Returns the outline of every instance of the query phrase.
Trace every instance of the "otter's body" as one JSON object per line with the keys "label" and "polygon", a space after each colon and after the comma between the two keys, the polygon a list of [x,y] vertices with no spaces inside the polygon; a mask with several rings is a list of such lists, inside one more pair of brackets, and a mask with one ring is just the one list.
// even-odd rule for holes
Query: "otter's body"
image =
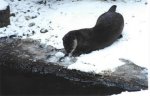
{"label": "otter's body", "polygon": [[70,31],[70,32],[66,34],[63,38],[63,44],[66,51],[66,55],[72,54],[70,55],[77,56],[86,53],[88,53],[95,50],[102,49],[108,46],[109,46],[119,38],[121,37],[122,32],[124,25],[124,21],[123,16],[119,13],[115,12],[116,10],[116,5],[113,5],[110,9],[99,17],[97,21],[95,26],[92,28],[83,29]]}

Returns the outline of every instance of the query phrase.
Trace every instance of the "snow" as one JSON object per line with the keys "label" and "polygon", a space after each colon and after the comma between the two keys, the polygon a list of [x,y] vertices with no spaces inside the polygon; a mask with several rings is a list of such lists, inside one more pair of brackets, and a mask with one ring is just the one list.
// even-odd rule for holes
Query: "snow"
{"label": "snow", "polygon": [[134,92],[122,92],[121,94],[115,95],[110,95],[113,96],[149,96],[148,93],[149,95],[149,90],[140,90],[142,91]]}
{"label": "snow", "polygon": [[0,0],[0,10],[5,10],[7,8],[8,4],[6,1],[2,0]]}
{"label": "snow", "polygon": [[[131,61],[140,66],[148,68],[150,62],[149,59],[149,40],[150,36],[148,28],[148,5],[146,0],[142,0],[141,2],[136,2],[133,0],[126,1],[119,0],[116,2],[111,1],[91,0],[74,1],[73,3],[71,0],[65,0],[61,1],[49,0],[46,5],[42,4],[38,4],[36,0],[20,0],[22,1],[14,0],[5,0],[10,4],[11,13],[15,13],[15,17],[11,16],[11,24],[7,27],[0,28],[0,37],[13,35],[14,34],[18,35],[18,37],[27,38],[32,38],[41,41],[42,44],[51,45],[59,49],[63,48],[62,39],[65,34],[70,31],[73,30],[85,28],[90,28],[94,26],[98,17],[103,13],[107,11],[113,4],[117,5],[117,11],[123,15],[125,20],[125,24],[123,32],[123,38],[119,39],[112,45],[104,49],[92,52],[88,54],[84,54],[78,57],[74,58],[65,58],[65,60],[61,63],[65,65],[70,69],[75,69],[87,72],[101,73],[105,70],[112,71],[118,66],[125,64],[121,59],[126,59]],[[58,62],[59,58],[64,57],[64,53],[58,52],[53,57],[49,59],[49,62]],[[47,28],[48,32],[42,33],[39,31],[42,30]],[[4,2],[3,0],[0,1]]]}
{"label": "snow", "polygon": [[[88,54],[84,54],[78,57],[74,58],[74,57],[70,58],[68,57],[64,59],[65,60],[60,63],[64,64],[67,68],[80,70],[85,72],[89,72],[100,73],[104,71],[113,71],[117,67],[125,64],[121,59],[126,59],[131,61],[140,66],[143,67],[149,68],[150,60],[149,62],[150,52],[150,47],[149,43],[150,39],[149,24],[148,19],[149,21],[149,3],[145,0],[139,1],[141,0],[117,0],[117,2],[110,1],[96,0],[83,0],[79,1],[73,0],[62,0],[64,1],[48,0],[46,5],[37,3],[37,0],[5,0],[8,2],[7,4],[4,0],[0,0],[0,10],[5,9],[8,4],[9,2],[11,13],[15,13],[15,16],[10,18],[12,24],[6,27],[0,28],[0,37],[13,35],[14,34],[18,35],[18,37],[27,38],[32,38],[41,41],[42,44],[51,45],[59,49],[63,48],[62,37],[68,32],[72,30],[80,29],[85,28],[89,28],[94,26],[98,17],[103,13],[107,11],[113,4],[117,5],[117,12],[121,13],[125,20],[125,24],[123,32],[123,38],[119,39],[112,45],[104,49],[100,50],[94,51]],[[138,92],[124,92],[118,96],[147,96],[148,91],[140,91]],[[58,62],[59,58],[63,57],[65,55],[61,52],[57,52],[53,57],[48,60],[48,62]],[[47,28],[48,32],[42,33],[39,31],[42,30]],[[150,74],[149,77],[150,79]]]}

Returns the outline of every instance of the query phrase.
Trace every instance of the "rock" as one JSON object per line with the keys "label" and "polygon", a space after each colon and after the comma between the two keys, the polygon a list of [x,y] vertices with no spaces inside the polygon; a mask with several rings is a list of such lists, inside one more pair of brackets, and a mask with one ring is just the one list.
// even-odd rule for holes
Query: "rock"
{"label": "rock", "polygon": [[149,2],[145,2],[145,5],[149,4],[147,3]]}
{"label": "rock", "polygon": [[33,22],[29,24],[28,27],[32,27],[36,24]]}
{"label": "rock", "polygon": [[10,35],[9,38],[11,39],[17,37],[17,35]]}
{"label": "rock", "polygon": [[[21,39],[13,38],[15,39],[4,38],[0,38],[0,78],[2,78],[0,92],[4,95],[19,95],[23,94],[30,95],[58,95],[62,94],[66,95],[72,94],[77,95],[82,94],[86,95],[88,94],[95,95],[106,95],[117,94],[123,91],[138,91],[142,89],[146,89],[148,88],[147,81],[147,69],[136,65],[134,63],[130,62],[127,60],[122,59],[126,64],[118,67],[114,72],[110,73],[110,75],[100,74],[89,73],[83,72],[76,70],[71,70],[67,69],[67,67],[60,64],[45,61],[45,59],[49,55],[51,55],[57,53],[58,56],[62,55],[64,49],[59,50],[55,48],[52,46],[47,46],[41,45],[39,41],[37,41],[30,39]],[[128,69],[130,70],[128,73]]]}
{"label": "rock", "polygon": [[[140,86],[146,86],[144,85],[148,86],[148,70],[146,68],[142,67],[139,66],[128,60],[122,59],[121,59],[124,63],[125,61],[125,64],[121,66],[118,67],[118,69],[117,67],[115,71],[111,73],[111,77],[117,77],[117,78],[116,80],[123,83],[125,85],[123,86],[128,86],[128,89],[130,87],[129,86],[136,85],[134,86],[136,89],[140,89]],[[134,89],[129,89],[131,91],[137,91]]]}
{"label": "rock", "polygon": [[[25,16],[25,19],[28,20],[29,20],[37,18],[37,16]],[[28,9],[27,13],[29,11]]]}
{"label": "rock", "polygon": [[15,17],[16,16],[15,13],[12,13],[9,15]]}
{"label": "rock", "polygon": [[33,19],[29,16],[25,16],[25,19],[28,20]]}
{"label": "rock", "polygon": [[36,3],[41,4],[47,5],[45,4],[47,4],[47,0],[41,0]]}
{"label": "rock", "polygon": [[48,31],[48,30],[43,28],[39,31],[42,33],[47,33]]}
{"label": "rock", "polygon": [[34,29],[32,32],[32,35],[36,34],[35,33]]}
{"label": "rock", "polygon": [[2,10],[0,10],[0,29],[1,27],[5,27],[9,25],[10,25],[10,7],[8,5],[7,8]]}

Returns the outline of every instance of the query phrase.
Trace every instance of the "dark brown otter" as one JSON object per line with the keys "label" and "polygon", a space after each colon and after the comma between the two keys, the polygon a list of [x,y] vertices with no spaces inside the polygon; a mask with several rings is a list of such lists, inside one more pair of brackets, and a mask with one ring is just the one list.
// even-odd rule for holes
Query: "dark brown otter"
{"label": "dark brown otter", "polygon": [[124,25],[124,21],[123,16],[119,13],[116,12],[116,5],[113,5],[109,10],[101,15],[98,19],[95,26],[93,28],[89,28],[77,30],[74,30],[67,33],[63,38],[63,44],[66,51],[66,56],[70,55],[74,56],[78,56],[85,53],[90,53],[90,52],[95,50],[102,49],[110,45],[119,38],[123,37],[121,36]]}

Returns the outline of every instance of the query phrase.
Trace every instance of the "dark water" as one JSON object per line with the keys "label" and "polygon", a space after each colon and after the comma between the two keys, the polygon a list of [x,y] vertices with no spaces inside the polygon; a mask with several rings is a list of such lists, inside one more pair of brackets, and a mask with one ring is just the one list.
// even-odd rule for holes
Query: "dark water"
{"label": "dark water", "polygon": [[114,88],[103,86],[94,86],[84,87],[84,84],[77,84],[66,79],[62,78],[52,75],[43,75],[36,73],[33,74],[29,73],[23,73],[12,70],[5,68],[0,67],[0,96],[10,95],[12,96],[12,95],[16,96],[17,95],[19,96],[24,95],[22,96],[42,95],[40,96],[46,95],[50,96],[51,95],[87,95],[91,95],[106,96],[110,94],[116,93],[120,93],[122,90],[118,88]]}

